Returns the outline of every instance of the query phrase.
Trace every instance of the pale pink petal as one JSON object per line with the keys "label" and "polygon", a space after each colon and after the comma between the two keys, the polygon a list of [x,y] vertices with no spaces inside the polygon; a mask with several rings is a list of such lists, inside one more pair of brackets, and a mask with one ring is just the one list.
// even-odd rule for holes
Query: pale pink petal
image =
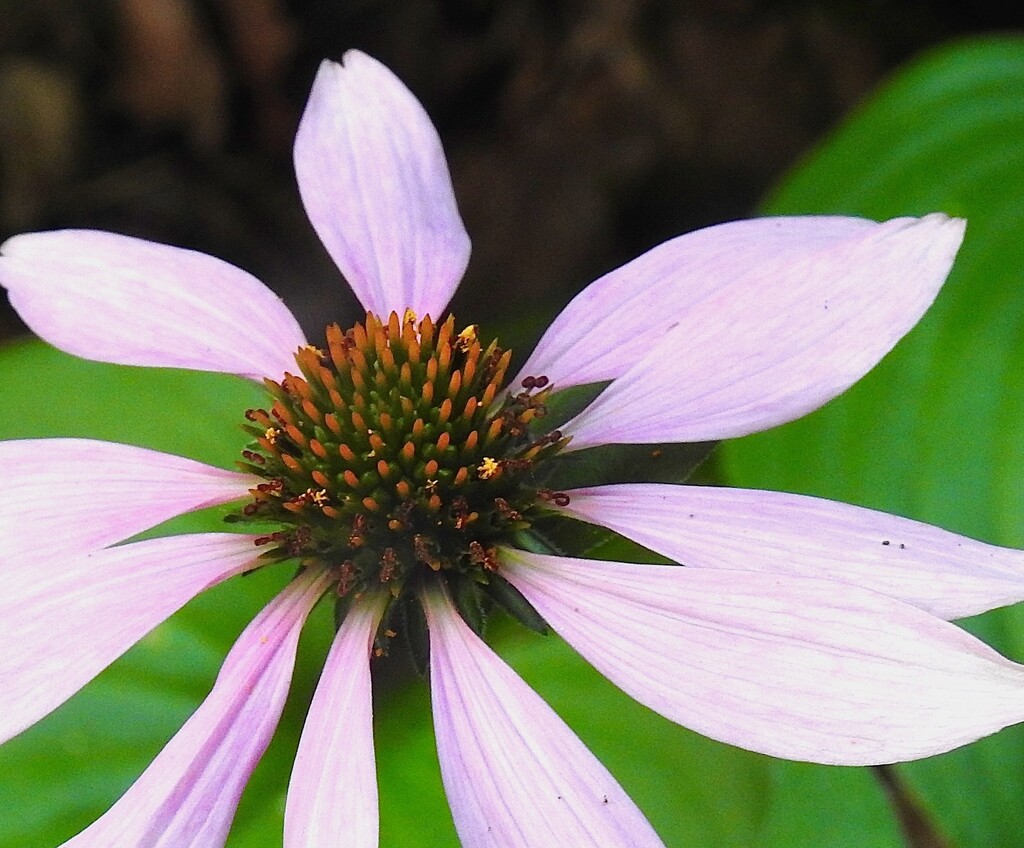
{"label": "pale pink petal", "polygon": [[457,208],[441,142],[423,107],[394,74],[371,57],[352,49],[343,56],[343,64],[326,61],[320,65],[295,141],[294,160],[300,193],[308,215],[319,237],[365,308],[383,316],[410,308],[418,315],[441,316],[469,261],[470,243]]}
{"label": "pale pink petal", "polygon": [[861,218],[805,216],[760,218],[726,223],[694,231],[659,245],[634,260],[596,280],[568,304],[549,327],[512,385],[518,385],[524,375],[547,376],[558,388],[618,378],[688,312],[719,291],[743,284],[754,268],[795,262],[850,239],[858,238],[878,225]]}
{"label": "pale pink petal", "polygon": [[348,848],[377,848],[379,821],[373,738],[370,657],[373,640],[383,610],[383,597],[355,603],[344,619],[328,656],[305,722],[289,785],[284,824],[284,848],[325,848],[342,845]]}
{"label": "pale pink petal", "polygon": [[615,780],[550,707],[471,631],[443,596],[437,595],[423,599],[430,633],[430,674],[434,721],[442,776],[458,835],[464,848],[536,848],[540,846],[571,846],[575,848],[640,848],[663,845],[649,824]]}
{"label": "pale pink petal", "polygon": [[293,353],[306,342],[297,322],[278,297],[252,276],[226,262],[201,253],[101,231],[64,230],[15,236],[0,246],[0,284],[8,290],[11,304],[35,333],[55,347],[83,358],[129,365],[170,367],[237,374],[251,379],[280,378],[287,369],[295,370]]}
{"label": "pale pink petal", "polygon": [[979,542],[923,523],[834,501],[786,493],[713,487],[652,484],[620,484],[567,492],[571,499],[564,512],[606,527],[684,565],[822,578],[858,585],[901,600],[944,618],[958,618],[1024,600],[1024,552]]}
{"label": "pale pink petal", "polygon": [[323,593],[328,581],[327,573],[310,570],[297,578],[255,618],[231,648],[209,696],[116,804],[87,829],[63,845],[68,848],[213,848],[224,845],[243,788],[271,739],[287,698],[300,631],[309,611]]}
{"label": "pale pink petal", "polygon": [[575,419],[561,428],[573,437],[570,450],[606,443],[700,442],[749,434],[795,419],[819,407],[862,377],[915,325],[936,296],[951,267],[964,233],[964,222],[937,214],[920,219],[898,219],[869,228],[859,237],[848,239],[796,260],[785,256],[766,262],[741,279],[701,301]]}
{"label": "pale pink petal", "polygon": [[773,756],[824,763],[858,765],[894,762],[933,755],[960,746],[1024,719],[1024,667],[1014,664],[959,628],[910,605],[849,584],[783,575],[581,560],[504,551],[504,573],[555,630],[602,673],[637,700],[669,718],[709,737]]}
{"label": "pale pink petal", "polygon": [[132,536],[180,514],[242,498],[258,480],[250,476],[209,466],[189,459],[129,445],[84,439],[41,439],[0,442],[0,466],[5,478],[0,493],[0,560],[5,581],[18,569],[62,569],[64,555],[94,551]]}
{"label": "pale pink petal", "polygon": [[0,742],[10,738],[55,709],[153,628],[203,590],[251,566],[259,552],[251,536],[235,534],[204,534],[157,538],[103,550],[68,555],[58,562],[42,562],[33,578],[23,572],[15,581],[5,581],[0,603],[3,645],[0,661]]}

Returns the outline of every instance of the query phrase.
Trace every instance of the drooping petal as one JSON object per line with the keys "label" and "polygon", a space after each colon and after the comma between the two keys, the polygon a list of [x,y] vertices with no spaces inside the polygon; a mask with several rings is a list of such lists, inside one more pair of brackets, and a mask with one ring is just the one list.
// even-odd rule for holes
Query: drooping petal
{"label": "drooping petal", "polygon": [[83,358],[129,365],[170,367],[237,374],[251,379],[280,378],[287,369],[295,370],[293,353],[306,342],[297,322],[279,298],[251,275],[225,262],[202,253],[101,231],[64,230],[14,236],[0,247],[0,284],[8,290],[12,306],[35,333],[55,347]]}
{"label": "drooping petal", "polygon": [[326,61],[320,65],[295,141],[294,160],[301,197],[316,232],[365,308],[383,316],[410,308],[420,315],[441,316],[468,263],[471,245],[460,218],[440,138],[422,106],[394,74],[369,56],[350,49],[343,57],[343,64]]}
{"label": "drooping petal", "polygon": [[652,484],[621,484],[567,492],[571,501],[564,511],[592,523],[602,525],[684,565],[822,578],[856,585],[896,598],[945,618],[958,618],[1024,600],[1024,552],[982,543],[927,524],[852,505],[812,497],[776,492],[711,487]]}
{"label": "drooping petal", "polygon": [[377,848],[379,823],[372,720],[371,680],[369,662],[373,639],[383,610],[380,598],[355,603],[340,627],[328,656],[304,726],[289,786],[284,825],[284,848],[327,848],[344,844],[347,848]]}
{"label": "drooping petal", "polygon": [[823,763],[857,765],[897,762],[941,753],[1024,719],[1024,670],[957,627],[912,606],[852,585],[785,575],[580,560],[505,551],[502,572],[561,635],[595,667],[634,698],[672,720],[718,740],[775,756]]}
{"label": "drooping petal", "polygon": [[689,311],[717,292],[741,284],[756,268],[795,262],[848,240],[859,237],[876,226],[875,222],[852,217],[804,216],[759,218],[725,223],[688,233],[664,243],[593,282],[567,305],[552,323],[512,384],[518,386],[523,376],[546,376],[559,388],[614,379],[620,376]]}
{"label": "drooping petal", "polygon": [[572,846],[576,848],[642,848],[663,845],[645,818],[609,773],[551,708],[473,633],[443,596],[438,595],[424,599],[430,636],[430,674],[434,721],[442,776],[458,834],[464,848],[534,848],[538,846]]}
{"label": "drooping petal", "polygon": [[300,631],[308,613],[327,586],[327,574],[310,570],[297,578],[255,618],[239,638],[225,660],[211,693],[124,795],[96,822],[63,845],[67,848],[214,848],[224,845],[243,788],[274,733],[288,693]]}
{"label": "drooping petal", "polygon": [[895,219],[794,261],[790,256],[763,265],[695,305],[651,349],[562,430],[573,435],[569,450],[609,443],[701,442],[743,435],[796,419],[829,401],[863,376],[915,325],[936,296],[951,267],[964,233],[964,222],[937,214],[920,219]]}
{"label": "drooping petal", "polygon": [[0,464],[4,477],[0,498],[0,572],[7,581],[17,569],[61,569],[65,555],[92,551],[121,541],[180,514],[244,497],[255,478],[180,457],[130,445],[83,439],[28,439],[0,442]]}
{"label": "drooping petal", "polygon": [[157,538],[108,549],[66,556],[57,564],[43,562],[34,577],[20,572],[17,580],[5,580],[0,599],[3,644],[0,655],[0,742],[7,740],[55,709],[153,628],[203,590],[250,566],[258,553],[251,536],[236,534],[204,534]]}

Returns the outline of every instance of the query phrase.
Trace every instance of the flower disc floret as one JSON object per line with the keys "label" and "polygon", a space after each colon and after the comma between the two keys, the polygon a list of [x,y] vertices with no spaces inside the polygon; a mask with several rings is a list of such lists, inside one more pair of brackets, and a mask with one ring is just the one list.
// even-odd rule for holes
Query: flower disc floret
{"label": "flower disc floret", "polygon": [[265,383],[274,400],[270,410],[248,409],[246,429],[254,439],[243,453],[243,468],[264,478],[236,520],[270,522],[281,527],[256,538],[270,560],[297,558],[305,565],[322,564],[336,571],[340,596],[357,595],[386,586],[394,598],[431,580],[488,584],[488,575],[499,569],[497,545],[528,527],[556,494],[535,485],[536,465],[560,450],[568,440],[557,431],[537,434],[551,387],[545,377],[528,377],[517,395],[502,390],[511,355],[494,341],[484,348],[474,324],[457,333],[454,317],[436,325],[429,315],[419,320],[410,312],[401,319],[393,312],[386,323],[372,313],[346,332],[335,324],[326,329],[327,351],[307,346],[295,354],[299,373]]}

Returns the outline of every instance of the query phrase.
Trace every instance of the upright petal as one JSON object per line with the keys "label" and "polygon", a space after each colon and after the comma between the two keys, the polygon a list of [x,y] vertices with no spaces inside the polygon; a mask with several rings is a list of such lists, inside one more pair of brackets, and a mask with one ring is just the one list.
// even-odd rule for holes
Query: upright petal
{"label": "upright petal", "polygon": [[153,628],[203,590],[250,567],[258,553],[251,536],[235,534],[204,534],[157,538],[103,550],[67,556],[58,564],[41,563],[35,578],[5,581],[0,601],[2,640],[0,663],[0,742],[7,740],[55,709]]}
{"label": "upright petal", "polygon": [[0,561],[4,580],[9,580],[18,568],[30,568],[33,575],[42,569],[63,569],[63,556],[93,551],[125,539],[180,514],[242,498],[256,481],[247,475],[212,467],[189,459],[129,445],[84,439],[30,439],[0,442],[0,466],[4,471],[4,483],[0,495]]}
{"label": "upright petal", "polygon": [[251,275],[225,262],[201,253],[101,231],[65,230],[15,236],[0,246],[0,284],[8,290],[12,306],[35,333],[55,347],[83,358],[129,365],[170,367],[237,374],[251,379],[278,378],[295,367],[293,353],[306,342],[297,322],[279,298]]}
{"label": "upright petal", "polygon": [[824,763],[854,765],[888,763],[933,755],[960,746],[1024,719],[1024,667],[1007,660],[964,631],[913,606],[849,584],[783,575],[580,560],[504,551],[504,573],[542,616],[588,661],[631,696],[670,719],[715,739],[774,756]]}
{"label": "upright petal", "polygon": [[300,193],[308,215],[318,235],[365,308],[383,316],[410,308],[418,315],[441,316],[468,263],[471,245],[460,218],[440,139],[420,103],[388,69],[367,55],[350,49],[341,63],[322,62],[295,139],[294,159]]}
{"label": "upright petal", "polygon": [[616,781],[548,705],[470,630],[446,598],[437,595],[424,599],[430,635],[430,673],[434,720],[443,781],[463,848],[535,848],[539,846],[572,846],[576,848],[639,848],[663,846],[651,826]]}
{"label": "upright petal", "polygon": [[381,598],[355,603],[341,625],[328,656],[304,726],[289,785],[284,824],[284,848],[330,848],[341,845],[351,848],[377,848],[379,830],[378,803],[373,739],[370,658],[373,640],[383,609]]}
{"label": "upright petal", "polygon": [[964,222],[937,214],[920,219],[897,219],[869,228],[862,234],[800,257],[777,257],[695,305],[668,333],[578,416],[561,429],[573,435],[570,450],[607,443],[702,442],[743,435],[793,420],[824,404],[861,378],[915,325],[932,302],[950,270],[964,232]]}
{"label": "upright petal", "polygon": [[571,499],[564,512],[606,527],[684,565],[822,578],[857,585],[906,602],[944,618],[958,618],[1024,600],[1024,552],[986,544],[920,522],[838,502],[787,493],[714,487],[653,484],[621,484],[567,492]]}
{"label": "upright petal", "polygon": [[559,388],[614,379],[622,375],[690,310],[719,291],[740,284],[757,268],[795,262],[865,233],[878,225],[865,219],[846,217],[807,216],[759,218],[726,223],[694,231],[665,242],[595,281],[572,300],[554,320],[512,384],[517,386],[525,375],[546,376]]}
{"label": "upright petal", "polygon": [[129,790],[94,824],[64,844],[64,848],[213,848],[224,845],[243,788],[271,739],[287,698],[299,635],[306,616],[327,586],[327,574],[310,570],[298,578],[261,612],[240,636],[227,657],[211,693]]}

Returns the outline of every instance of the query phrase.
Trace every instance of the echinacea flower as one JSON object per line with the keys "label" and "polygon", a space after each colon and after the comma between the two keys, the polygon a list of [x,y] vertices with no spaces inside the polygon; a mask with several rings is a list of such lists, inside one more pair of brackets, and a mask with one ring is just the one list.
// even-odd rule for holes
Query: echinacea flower
{"label": "echinacea flower", "polygon": [[[481,639],[481,611],[496,604],[537,630],[550,625],[601,672],[641,703],[712,738],[775,756],[835,764],[886,763],[936,754],[1024,720],[1024,670],[948,621],[1024,598],[1024,555],[863,508],[779,493],[639,482],[559,489],[567,456],[597,446],[712,441],[769,428],[814,410],[860,378],[921,318],[945,280],[963,236],[964,223],[938,215],[880,223],[841,217],[771,218],[719,225],[674,239],[596,281],[564,309],[511,382],[509,353],[444,313],[470,255],[439,140],[421,105],[386,68],[355,51],[320,68],[296,138],[294,164],[310,222],[368,313],[347,332],[331,325],[321,348],[309,345],[291,314],[261,283],[235,267],[198,253],[101,232],[63,231],[16,236],[0,248],[0,280],[25,322],[46,341],[77,356],[116,363],[225,372],[267,383],[269,408],[246,410],[241,472],[127,445],[71,439],[0,442],[5,488],[0,507],[1,741],[44,717],[194,595],[232,576],[279,561],[299,566],[297,575],[240,636],[208,697],[122,798],[67,846],[216,846],[224,843],[243,786],[274,732],[289,685],[299,632],[310,609],[327,595],[338,605],[338,631],[311,704],[288,788],[284,846],[376,846],[378,830],[371,706],[371,661],[397,634],[426,657],[442,776],[460,838],[465,846],[658,846],[661,842],[637,807],[565,724]],[[535,550],[532,533],[549,521],[598,524],[670,559],[675,565],[599,561]],[[231,531],[126,541],[176,514],[233,502]],[[545,416],[564,389],[575,387],[591,400],[554,430]]]}

